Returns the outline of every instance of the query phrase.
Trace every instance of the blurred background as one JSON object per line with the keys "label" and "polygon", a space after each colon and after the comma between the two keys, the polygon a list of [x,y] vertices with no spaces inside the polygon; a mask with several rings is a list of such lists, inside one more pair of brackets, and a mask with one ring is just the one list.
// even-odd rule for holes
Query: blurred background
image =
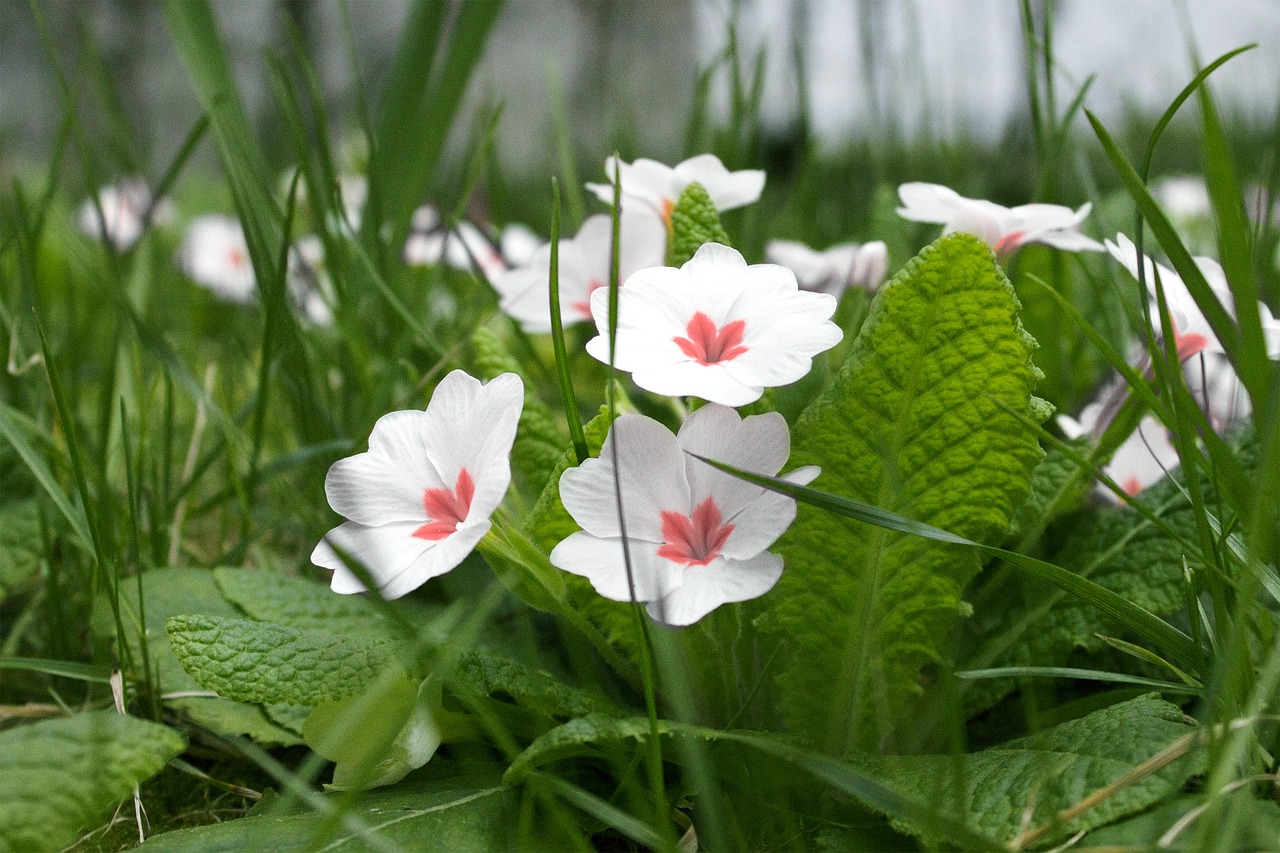
{"label": "blurred background", "polygon": [[[468,106],[503,107],[495,149],[506,181],[544,183],[559,166],[552,93],[562,90],[568,131],[585,179],[599,178],[608,151],[672,161],[700,150],[715,150],[734,166],[761,165],[784,177],[802,151],[847,164],[847,171],[874,168],[880,180],[914,178],[947,182],[997,197],[1034,179],[1026,21],[1016,0],[510,0],[497,23],[469,88]],[[172,158],[200,111],[159,5],[145,0],[40,0],[37,13],[21,0],[0,0],[0,179],[46,162],[57,143],[63,112],[53,58],[107,138],[124,124],[128,139],[105,139],[126,153],[101,166],[105,177],[131,167],[154,176]],[[1049,17],[1059,115],[1093,74],[1084,103],[1124,139],[1143,132],[1202,64],[1233,48],[1256,41],[1260,47],[1233,60],[1212,77],[1220,106],[1252,177],[1268,169],[1280,78],[1280,4],[1272,0],[1032,0],[1037,25]],[[263,57],[287,51],[292,26],[314,62],[336,140],[355,138],[361,92],[377,92],[407,9],[401,0],[221,0],[215,7],[246,107],[268,149],[281,128]],[[1176,125],[1157,168],[1167,172],[1197,169],[1192,146],[1178,147]],[[217,172],[213,147],[204,144],[192,162],[195,169]],[[467,145],[465,117],[454,130],[454,152]],[[978,180],[969,175],[975,162],[1000,165]],[[1074,125],[1091,142],[1081,116]]]}

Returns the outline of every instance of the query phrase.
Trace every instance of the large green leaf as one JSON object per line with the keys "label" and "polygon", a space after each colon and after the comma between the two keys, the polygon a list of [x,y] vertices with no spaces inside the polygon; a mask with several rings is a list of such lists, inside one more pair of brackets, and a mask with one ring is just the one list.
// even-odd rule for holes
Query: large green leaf
{"label": "large green leaf", "polygon": [[[823,472],[813,487],[874,505],[981,543],[1000,540],[1028,493],[1031,471],[1042,455],[1028,418],[1037,371],[1030,361],[1034,343],[1019,324],[1017,298],[988,247],[969,235],[956,234],[941,238],[916,257],[878,294],[849,357],[831,387],[806,410],[795,427],[791,465],[820,465]],[[763,625],[786,641],[785,664],[778,680],[782,712],[795,727],[817,738],[824,749],[836,753],[884,742],[907,718],[903,711],[923,665],[937,657],[946,633],[961,608],[960,592],[980,566],[975,551],[866,525],[802,505],[795,523],[779,543],[787,567],[776,589],[763,601],[774,608]]]}
{"label": "large green leaf", "polygon": [[[273,851],[348,850],[476,851],[514,849],[520,794],[516,789],[504,787],[494,778],[476,776],[431,780],[429,769],[395,786],[361,794],[349,805],[328,794],[319,801],[329,809],[346,808],[348,823],[339,825],[327,815],[297,804],[283,808],[263,808],[244,818],[215,825],[177,831],[154,837],[139,848],[152,853],[167,851],[228,851],[269,850]],[[548,850],[557,847],[544,839]]]}
{"label": "large green leaf", "polygon": [[[963,821],[982,834],[1008,842],[1023,832],[1052,822],[1057,816],[1095,792],[1122,779],[1141,764],[1195,731],[1175,706],[1149,694],[1000,746],[967,755],[867,756],[856,762],[863,770],[905,796],[932,803],[947,817]],[[1160,769],[1134,777],[1073,819],[1038,836],[1036,841],[1049,841],[1104,824],[1143,809],[1177,790],[1204,760],[1188,746],[1188,753]],[[902,830],[925,835],[918,826],[895,821]]]}
{"label": "large green leaf", "polygon": [[13,853],[61,849],[75,841],[79,830],[92,824],[133,792],[135,787],[164,768],[167,762],[182,752],[185,746],[182,736],[167,727],[105,710],[45,721],[0,732],[0,852]]}
{"label": "large green leaf", "polygon": [[[143,638],[153,675],[158,678],[158,689],[164,694],[178,694],[166,699],[167,705],[186,714],[192,721],[219,734],[247,736],[261,743],[289,745],[302,742],[295,733],[272,723],[259,707],[218,697],[192,696],[183,694],[208,692],[186,673],[170,645],[165,626],[168,617],[187,614],[201,614],[212,617],[236,617],[242,615],[220,595],[211,571],[191,568],[169,568],[150,571],[120,584],[121,604],[134,661],[142,665]],[[94,630],[102,636],[112,636],[114,632],[105,602],[100,602],[94,616]],[[145,608],[145,624],[141,624],[138,590],[140,584]],[[139,625],[142,635],[133,629]]]}
{"label": "large green leaf", "polygon": [[186,671],[203,686],[226,697],[244,701],[312,705],[353,695],[397,662],[398,643],[370,636],[306,632],[270,623],[239,619],[191,615],[170,617],[167,624],[170,643]]}

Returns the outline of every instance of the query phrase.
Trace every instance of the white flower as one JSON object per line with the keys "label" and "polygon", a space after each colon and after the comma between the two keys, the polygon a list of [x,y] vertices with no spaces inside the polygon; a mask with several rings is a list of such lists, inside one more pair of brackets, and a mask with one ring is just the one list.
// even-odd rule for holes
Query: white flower
{"label": "white flower", "polygon": [[[631,373],[636,384],[655,393],[674,396],[687,395],[737,407],[758,400],[765,387],[785,385],[802,378],[811,369],[812,357],[840,342],[843,333],[830,319],[837,305],[834,296],[799,291],[793,272],[773,264],[747,265],[739,252],[717,243],[707,243],[682,268],[652,267],[633,274],[619,291],[618,328],[615,365]],[[587,351],[598,360],[609,363],[608,290],[592,293],[591,308],[600,334],[587,343]]]}
{"label": "white flower", "polygon": [[[600,595],[620,602],[631,599],[614,488],[615,475],[619,481],[636,600],[646,602],[649,615],[674,627],[692,624],[721,604],[757,598],[772,589],[783,569],[782,558],[767,550],[795,519],[795,501],[733,477],[694,458],[691,453],[773,477],[785,463],[791,449],[786,421],[775,412],[741,419],[734,410],[711,403],[691,414],[675,437],[660,423],[640,415],[624,415],[615,422],[599,456],[565,472],[559,483],[564,506],[583,529],[562,541],[552,550],[551,561],[560,568],[588,579]],[[815,466],[792,470],[784,479],[802,485],[811,482],[820,472]],[[618,470],[613,466],[613,444],[617,442]]]}
{"label": "white flower", "polygon": [[787,267],[793,271],[801,288],[812,291],[830,293],[838,298],[848,287],[860,287],[868,291],[875,291],[883,281],[887,270],[887,247],[881,240],[864,244],[846,243],[818,251],[800,242],[788,240],[771,240],[766,246],[766,259],[771,263]]}
{"label": "white flower", "polygon": [[[1128,495],[1134,496],[1165,477],[1168,472],[1179,465],[1180,459],[1165,427],[1154,417],[1148,414],[1142,418],[1137,429],[1120,445],[1102,471]],[[1084,407],[1078,421],[1062,414],[1057,417],[1058,426],[1068,438],[1075,438],[1093,431],[1104,406],[1103,402],[1093,402]],[[1121,502],[1111,490],[1099,485],[1097,492],[1116,504]]]}
{"label": "white flower", "polygon": [[311,559],[317,565],[334,571],[331,588],[338,593],[360,593],[366,588],[338,554],[339,549],[366,568],[386,598],[400,597],[460,564],[491,528],[490,516],[502,501],[511,480],[509,457],[523,403],[523,384],[518,376],[507,372],[485,385],[458,369],[442,379],[425,411],[397,411],[381,417],[373,428],[367,452],[335,462],[326,479],[326,495],[331,506],[349,521],[330,531],[314,550]]}
{"label": "white flower", "polygon": [[502,231],[499,245],[501,256],[509,267],[518,267],[528,265],[532,260],[534,253],[546,242],[529,227],[521,223],[509,223]]}
{"label": "white flower", "polygon": [[234,302],[245,303],[252,301],[256,291],[256,281],[244,233],[238,219],[218,214],[209,214],[197,218],[189,224],[179,251],[179,262],[186,274],[197,283],[207,288],[220,298]]}
{"label": "white flower", "polygon": [[[559,293],[562,322],[566,325],[592,319],[590,296],[598,289],[607,288],[609,282],[612,234],[611,216],[598,214],[588,218],[573,238],[559,240]],[[525,332],[542,333],[551,331],[549,300],[550,284],[550,243],[537,250],[527,265],[499,273],[492,282],[500,297],[499,308],[520,322]],[[665,254],[665,230],[660,220],[647,211],[625,208],[620,215],[619,281],[624,282],[635,272],[643,268],[661,265]]]}
{"label": "white flower", "polygon": [[1151,193],[1170,218],[1176,222],[1185,223],[1189,221],[1208,219],[1212,213],[1210,199],[1203,179],[1191,176],[1168,176],[1151,186]]}
{"label": "white flower", "polygon": [[999,256],[1006,256],[1025,244],[1040,243],[1066,251],[1102,251],[1102,245],[1080,233],[1079,227],[1092,208],[1088,202],[1075,211],[1065,206],[1046,204],[1031,204],[1010,208],[985,200],[969,199],[944,186],[926,183],[913,182],[900,185],[898,192],[902,206],[897,211],[900,216],[913,221],[944,224],[943,234],[958,232],[970,233],[985,241]]}
{"label": "white flower", "polygon": [[[1164,293],[1180,359],[1184,360],[1200,352],[1224,353],[1223,347],[1180,276],[1174,271],[1143,255],[1144,277],[1150,298],[1152,328],[1158,335],[1161,330],[1156,294],[1157,273]],[[1206,257],[1194,257],[1193,261],[1204,276],[1214,294],[1232,319],[1236,317],[1235,299],[1222,268],[1217,261]],[[1266,304],[1259,302],[1258,306],[1268,358],[1280,359],[1280,324]],[[1118,234],[1115,243],[1107,241],[1106,245],[1112,256],[1124,266],[1136,280],[1139,276],[1138,256],[1135,245],[1123,234]]]}
{"label": "white flower", "polygon": [[324,251],[322,241],[315,234],[299,238],[293,245],[288,255],[287,279],[289,293],[296,311],[308,322],[317,326],[330,326],[334,320],[329,303],[332,288],[324,269]]}
{"label": "white flower", "polygon": [[443,263],[453,268],[466,271],[478,270],[489,281],[508,268],[499,251],[476,225],[466,220],[461,221],[451,230],[445,230],[435,206],[423,205],[414,212],[410,231],[402,252],[404,263],[414,266],[428,266]]}
{"label": "white flower", "polygon": [[[725,211],[752,203],[760,197],[765,181],[765,173],[760,170],[743,170],[730,172],[714,154],[703,154],[685,160],[673,167],[645,158],[638,159],[632,164],[622,163],[612,156],[606,159],[605,173],[612,180],[620,170],[621,192],[624,197],[642,202],[668,222],[679,196],[688,185],[695,182],[703,186],[718,211]],[[607,203],[613,204],[613,184],[587,183],[586,187]]]}
{"label": "white flower", "polygon": [[173,204],[166,198],[153,202],[151,191],[142,178],[130,178],[102,188],[98,191],[96,205],[93,199],[85,200],[79,207],[77,221],[79,229],[88,236],[106,241],[117,251],[125,251],[138,240],[149,223],[163,223],[173,218]]}

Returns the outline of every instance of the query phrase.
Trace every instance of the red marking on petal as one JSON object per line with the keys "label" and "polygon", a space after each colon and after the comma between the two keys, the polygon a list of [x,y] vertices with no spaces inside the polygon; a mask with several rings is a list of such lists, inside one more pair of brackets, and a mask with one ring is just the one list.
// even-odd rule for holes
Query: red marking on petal
{"label": "red marking on petal", "polygon": [[454,490],[444,488],[424,490],[423,503],[429,521],[413,532],[413,537],[432,541],[437,541],[446,538],[456,531],[458,524],[465,520],[469,512],[475,489],[474,481],[467,469],[463,468],[459,474]]}
{"label": "red marking on petal", "polygon": [[670,199],[663,199],[660,214],[669,231],[671,228],[671,214],[673,211],[676,203]]}
{"label": "red marking on petal", "polygon": [[685,355],[694,359],[704,366],[728,361],[748,351],[747,347],[741,345],[744,336],[746,324],[744,320],[735,320],[718,329],[710,318],[702,312],[697,312],[687,325],[686,330],[687,337],[672,337],[674,341]]}
{"label": "red marking on petal", "polygon": [[1179,361],[1184,361],[1208,347],[1208,340],[1204,335],[1193,333],[1183,335],[1174,333]]}
{"label": "red marking on petal", "polygon": [[592,316],[590,305],[590,299],[592,294],[597,290],[606,286],[605,282],[597,279],[594,279],[589,282],[587,290],[586,299],[570,303],[571,308],[588,318]]}
{"label": "red marking on petal", "polygon": [[1004,256],[1015,250],[1020,246],[1025,235],[1025,231],[1015,231],[1004,235],[998,240],[994,248],[997,255]]}
{"label": "red marking on petal", "polygon": [[690,566],[707,565],[718,556],[724,544],[734,528],[733,524],[722,524],[722,515],[713,498],[708,497],[688,516],[672,511],[663,511],[661,515],[664,544],[656,551],[659,557]]}
{"label": "red marking on petal", "polygon": [[1142,490],[1142,485],[1139,479],[1135,476],[1131,476],[1120,484],[1123,491],[1130,496],[1137,496]]}
{"label": "red marking on petal", "polygon": [[233,248],[228,251],[228,259],[231,265],[238,268],[246,265],[247,259],[244,253],[238,249]]}

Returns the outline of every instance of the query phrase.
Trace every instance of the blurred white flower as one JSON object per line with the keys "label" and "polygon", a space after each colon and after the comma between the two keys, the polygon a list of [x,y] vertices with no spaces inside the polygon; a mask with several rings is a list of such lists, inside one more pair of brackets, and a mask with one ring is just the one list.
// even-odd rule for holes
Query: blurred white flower
{"label": "blurred white flower", "polygon": [[[620,169],[621,192],[624,197],[638,201],[648,206],[669,224],[671,213],[680,195],[689,184],[696,182],[703,186],[718,211],[727,211],[756,201],[761,195],[765,181],[765,173],[760,170],[742,170],[730,172],[714,154],[703,154],[685,160],[673,167],[645,158],[638,159],[632,164],[623,163],[613,156],[607,157],[605,171],[611,182]],[[586,187],[609,205],[613,200],[613,183],[587,183]]]}
{"label": "blurred white flower", "polygon": [[184,271],[192,280],[208,289],[221,299],[241,303],[252,302],[256,293],[256,281],[243,229],[237,219],[219,214],[207,214],[194,219],[188,226],[179,253],[179,262]]}
{"label": "blurred white flower", "polygon": [[887,270],[887,247],[881,240],[864,244],[844,243],[819,251],[797,241],[787,240],[772,240],[766,244],[766,261],[791,269],[795,273],[799,286],[806,290],[829,293],[838,298],[848,287],[859,287],[870,292],[876,290],[883,281]]}
{"label": "blurred white flower", "polygon": [[[734,410],[711,403],[690,414],[676,436],[656,421],[641,415],[623,415],[614,423],[599,455],[562,474],[559,491],[566,509],[583,529],[560,542],[550,554],[554,566],[587,578],[600,595],[618,601],[632,600],[615,498],[615,478],[620,488],[635,595],[655,620],[671,626],[691,625],[722,604],[756,598],[771,590],[783,571],[783,558],[767,550],[795,520],[795,501],[724,473],[691,456],[695,454],[756,473],[775,477],[790,455],[789,433],[785,420],[777,413],[741,418]],[[790,471],[783,479],[804,486],[820,473],[815,466]],[[620,468],[613,468],[614,442]]]}
{"label": "blurred white flower", "polygon": [[1212,211],[1208,192],[1203,179],[1199,177],[1182,175],[1164,177],[1151,186],[1151,193],[1168,216],[1175,222],[1210,218]]}
{"label": "blurred white flower", "polygon": [[[809,373],[813,356],[838,344],[843,333],[830,319],[837,305],[834,296],[799,291],[793,272],[774,264],[747,265],[740,252],[718,243],[707,243],[682,268],[652,267],[634,273],[620,290],[615,366],[630,373],[637,385],[655,393],[674,396],[690,395],[726,405],[741,406],[759,399],[764,388],[789,384]],[[602,362],[609,363],[609,291],[601,288],[591,295],[591,309],[599,334],[586,344],[587,352]]]}
{"label": "blurred white flower", "polygon": [[912,221],[942,224],[944,234],[963,232],[975,235],[992,247],[996,254],[1004,257],[1027,243],[1040,243],[1066,251],[1102,251],[1104,246],[1079,232],[1079,227],[1092,208],[1088,202],[1075,211],[1065,206],[1046,204],[1029,204],[1010,208],[985,200],[969,199],[944,186],[918,182],[901,184],[898,191],[902,206],[897,211],[900,216]]}
{"label": "blurred white flower", "polygon": [[[1179,465],[1179,457],[1166,429],[1157,419],[1148,414],[1142,418],[1137,429],[1120,445],[1102,471],[1128,495],[1134,496],[1165,477],[1168,472]],[[1065,415],[1057,415],[1057,424],[1067,438],[1075,438],[1094,431],[1106,403],[1099,401],[1084,406],[1078,420]],[[1100,485],[1095,491],[1114,503],[1123,503],[1110,489]]]}
{"label": "blurred white flower", "polygon": [[77,221],[79,229],[88,236],[105,241],[114,249],[121,252],[130,248],[141,236],[148,224],[169,222],[173,217],[175,208],[168,198],[153,200],[151,190],[143,179],[135,177],[99,189],[96,199],[86,199],[78,208]]}
{"label": "blurred white flower", "polygon": [[528,265],[532,260],[534,253],[546,242],[529,227],[521,223],[510,223],[501,231],[500,250],[503,259],[509,267],[518,267]]}
{"label": "blurred white flower", "polygon": [[[574,237],[559,240],[559,293],[562,322],[566,325],[592,319],[590,296],[596,289],[606,288],[609,282],[612,235],[612,221],[610,215],[596,214],[587,219]],[[550,244],[546,243],[536,251],[527,265],[501,272],[491,280],[500,297],[499,308],[519,322],[525,331],[533,333],[551,332],[550,305]],[[635,272],[643,268],[662,265],[665,254],[666,232],[660,220],[648,211],[625,208],[620,217],[619,281],[623,283]]]}
{"label": "blurred white flower", "polygon": [[404,263],[413,266],[429,266],[443,263],[455,269],[467,271],[477,271],[490,281],[508,267],[499,251],[476,225],[466,220],[461,221],[451,230],[446,230],[435,207],[431,205],[423,205],[414,211],[410,231],[402,251]]}
{"label": "blurred white flower", "polygon": [[400,597],[460,564],[491,528],[490,517],[501,503],[511,480],[510,454],[524,400],[522,380],[509,372],[485,384],[457,369],[440,381],[425,411],[396,411],[381,417],[374,426],[366,452],[335,462],[327,474],[325,489],[330,506],[349,520],[329,532],[315,548],[310,559],[317,565],[334,571],[330,587],[337,593],[363,593],[365,586],[339,555],[338,548],[365,567],[387,599]]}

